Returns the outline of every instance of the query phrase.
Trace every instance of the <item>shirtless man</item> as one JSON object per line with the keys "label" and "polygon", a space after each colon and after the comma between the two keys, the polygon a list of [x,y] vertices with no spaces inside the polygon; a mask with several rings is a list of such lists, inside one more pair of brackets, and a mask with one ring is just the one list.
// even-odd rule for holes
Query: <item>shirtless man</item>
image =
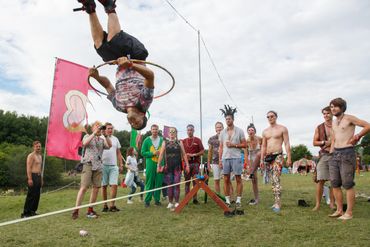
{"label": "shirtless man", "polygon": [[272,182],[272,188],[275,199],[275,202],[271,209],[276,213],[280,212],[281,206],[281,191],[280,178],[283,162],[284,162],[282,145],[284,143],[287,156],[287,165],[291,167],[291,156],[288,129],[284,126],[277,124],[276,121],[278,116],[275,111],[269,111],[266,115],[270,125],[271,126],[264,130],[262,135],[261,162],[261,167],[270,170],[269,175]]}
{"label": "shirtless man", "polygon": [[[328,216],[331,217],[340,217],[337,219],[346,220],[353,219],[353,209],[355,202],[354,177],[356,166],[356,156],[354,146],[360,139],[370,131],[370,124],[367,122],[349,114],[343,114],[346,110],[346,101],[341,98],[335,98],[330,103],[331,113],[337,118],[333,122],[331,138],[331,147],[330,151],[332,156],[329,162],[329,169],[331,184],[332,185],[337,208],[336,212]],[[341,187],[342,187],[346,190],[347,208],[346,212],[343,215],[343,197]],[[355,129],[356,125],[364,128],[357,134],[355,134]]]}
{"label": "shirtless man", "polygon": [[36,211],[38,207],[40,197],[40,193],[43,183],[43,179],[41,175],[42,167],[41,143],[38,141],[33,141],[33,152],[28,155],[27,160],[26,166],[27,176],[28,191],[24,207],[24,211],[21,215],[22,218],[37,215]]}
{"label": "shirtless man", "polygon": [[[313,141],[313,145],[320,147],[319,155],[320,159],[316,167],[316,176],[315,180],[316,186],[316,206],[311,210],[315,211],[319,210],[325,182],[329,180],[329,162],[330,158],[329,151],[330,153],[331,140],[332,116],[331,111],[329,106],[322,109],[322,113],[325,121],[316,127]],[[333,192],[332,188],[330,188],[330,208],[334,208],[334,199]]]}
{"label": "shirtless man", "polygon": [[254,195],[254,199],[250,199],[249,205],[254,205],[258,204],[259,200],[258,183],[257,176],[256,172],[259,164],[260,158],[260,151],[262,143],[262,138],[258,136],[256,136],[256,129],[253,123],[251,123],[247,128],[248,137],[247,142],[247,146],[245,150],[245,154],[244,156],[246,161],[247,167],[249,167],[250,174],[249,177],[252,181],[253,191]]}

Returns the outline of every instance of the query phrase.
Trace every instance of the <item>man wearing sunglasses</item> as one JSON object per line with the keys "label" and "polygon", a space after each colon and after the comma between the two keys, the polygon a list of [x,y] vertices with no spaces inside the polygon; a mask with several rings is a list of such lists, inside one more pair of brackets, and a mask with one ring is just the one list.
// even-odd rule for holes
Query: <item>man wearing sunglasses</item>
{"label": "man wearing sunglasses", "polygon": [[281,190],[280,177],[283,163],[284,159],[282,146],[284,144],[287,155],[287,165],[291,167],[291,156],[289,139],[288,130],[285,126],[281,125],[276,122],[278,116],[275,111],[269,111],[267,114],[267,118],[270,126],[264,130],[262,136],[261,161],[261,168],[267,170],[269,177],[272,182],[272,188],[275,200],[272,210],[277,213],[280,212],[281,206]]}

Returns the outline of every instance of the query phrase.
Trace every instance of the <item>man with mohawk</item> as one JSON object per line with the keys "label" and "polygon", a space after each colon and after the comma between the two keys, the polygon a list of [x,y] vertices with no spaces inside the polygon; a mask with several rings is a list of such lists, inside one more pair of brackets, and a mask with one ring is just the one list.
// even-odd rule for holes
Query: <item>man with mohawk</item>
{"label": "man with mohawk", "polygon": [[220,109],[225,118],[227,128],[223,130],[220,134],[219,139],[220,143],[219,150],[219,165],[224,175],[224,192],[227,206],[230,206],[230,174],[232,171],[235,175],[237,185],[236,192],[237,190],[236,207],[237,209],[241,209],[241,201],[243,186],[241,177],[243,166],[241,155],[241,150],[246,148],[246,139],[244,133],[242,129],[234,126],[234,115],[237,111],[236,108],[233,108],[228,105],[224,105],[224,109]]}

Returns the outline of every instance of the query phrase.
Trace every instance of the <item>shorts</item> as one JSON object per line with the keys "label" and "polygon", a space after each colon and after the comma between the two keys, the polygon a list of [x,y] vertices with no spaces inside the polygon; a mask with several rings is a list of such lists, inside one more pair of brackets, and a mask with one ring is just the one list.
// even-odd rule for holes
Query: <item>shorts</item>
{"label": "shorts", "polygon": [[127,33],[121,31],[114,36],[110,41],[107,41],[107,36],[108,36],[106,32],[104,32],[104,36],[102,44],[99,48],[95,48],[98,55],[102,57],[103,61],[108,62],[106,61],[115,60],[120,57],[130,55],[130,58],[133,59],[146,60],[147,56],[148,56],[148,52],[144,46],[139,40],[132,36]]}
{"label": "shorts", "polygon": [[324,154],[321,156],[316,168],[317,174],[317,180],[319,181],[321,180],[326,181],[330,179],[329,168],[329,161],[331,157],[329,154]]}
{"label": "shorts", "polygon": [[81,175],[81,186],[88,188],[92,183],[93,187],[101,187],[102,173],[102,171],[100,170],[92,170],[92,166],[91,163],[84,163],[83,168]]}
{"label": "shorts", "polygon": [[214,180],[220,180],[221,178],[221,171],[222,171],[219,166],[218,164],[211,164],[211,166],[213,173]]}
{"label": "shorts", "polygon": [[242,174],[243,166],[241,158],[231,158],[229,159],[224,159],[222,160],[223,168],[222,170],[224,175],[228,175],[232,172],[236,175],[240,175]]}
{"label": "shorts", "polygon": [[118,185],[118,181],[119,171],[118,166],[114,165],[103,165],[102,176],[102,186],[113,185]]}
{"label": "shorts", "polygon": [[335,148],[331,158],[329,162],[329,168],[330,178],[331,184],[333,188],[338,188],[342,186],[345,189],[351,189],[355,185],[354,180],[355,171],[356,167],[356,156],[355,151],[353,147],[348,147],[346,148]]}

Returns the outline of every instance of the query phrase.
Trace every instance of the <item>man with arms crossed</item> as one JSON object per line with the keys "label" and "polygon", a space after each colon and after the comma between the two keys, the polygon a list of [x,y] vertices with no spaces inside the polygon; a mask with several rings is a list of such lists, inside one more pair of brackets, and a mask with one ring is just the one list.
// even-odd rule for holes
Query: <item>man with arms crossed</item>
{"label": "man with arms crossed", "polygon": [[208,152],[208,170],[210,171],[212,167],[212,169],[214,178],[215,190],[218,193],[220,193],[220,188],[221,170],[219,166],[219,143],[220,145],[219,138],[220,132],[224,129],[223,124],[220,122],[216,122],[215,127],[216,135],[213,136],[209,138],[208,143],[209,147]]}
{"label": "man with arms crossed", "polygon": [[[183,143],[186,155],[188,160],[189,166],[189,172],[186,172],[186,170],[184,170],[184,174],[185,180],[190,180],[191,178],[195,178],[195,177],[199,172],[199,166],[201,161],[200,157],[202,156],[204,152],[204,148],[202,142],[200,138],[194,136],[194,125],[188,123],[187,128],[187,133],[188,137],[183,140]],[[186,182],[188,183],[185,183],[185,194],[188,194],[190,191],[190,182]],[[199,204],[198,200],[197,199],[197,194],[195,194],[193,198],[193,203],[195,204]],[[193,184],[194,187],[196,183],[194,179]]]}
{"label": "man with arms crossed", "polygon": [[[316,186],[316,206],[311,210],[315,211],[319,210],[325,182],[329,180],[329,164],[330,156],[329,154],[331,143],[332,115],[329,106],[323,108],[322,113],[325,121],[316,127],[313,142],[313,146],[319,146],[320,148],[319,155],[320,159],[316,167],[316,180],[315,178]],[[330,188],[330,208],[334,208],[334,199],[333,192],[332,188]]]}
{"label": "man with arms crossed", "polygon": [[277,124],[276,121],[278,116],[275,111],[269,111],[266,115],[270,125],[271,126],[264,130],[262,135],[261,162],[261,167],[269,170],[269,175],[272,182],[272,188],[275,199],[275,202],[271,209],[276,213],[280,212],[281,206],[281,188],[280,179],[283,162],[283,151],[282,146],[284,142],[287,158],[287,165],[290,166],[291,164],[291,156],[289,139],[288,130],[285,126]]}
{"label": "man with arms crossed", "polygon": [[[113,125],[110,123],[106,123],[105,126],[106,127],[105,132],[103,129],[103,134],[107,135],[110,139],[112,143],[112,148],[103,151],[102,159],[103,163],[102,178],[102,192],[103,200],[107,200],[107,185],[109,184],[111,187],[111,198],[116,198],[117,192],[118,179],[119,171],[122,171],[123,167],[123,160],[122,155],[120,151],[121,146],[118,138],[112,135],[113,131]],[[110,201],[110,207],[105,203],[102,212],[115,212],[120,211],[115,205],[115,201]],[[119,167],[118,169],[117,162],[117,157],[119,162]]]}
{"label": "man with arms crossed", "polygon": [[25,201],[24,210],[21,216],[23,218],[33,216],[38,214],[36,212],[38,207],[40,196],[40,191],[43,184],[43,179],[41,175],[41,170],[42,170],[41,166],[42,162],[41,147],[41,143],[38,141],[33,141],[33,152],[28,155],[27,158],[26,168],[27,176],[28,191],[27,196]]}
{"label": "man with arms crossed", "polygon": [[[355,203],[354,177],[356,166],[356,156],[354,146],[360,139],[370,131],[370,124],[367,122],[349,114],[343,114],[346,110],[346,101],[341,98],[335,98],[330,103],[331,113],[337,118],[333,122],[331,138],[331,147],[330,151],[332,156],[329,162],[329,169],[331,184],[332,185],[337,208],[336,212],[328,216],[331,217],[340,217],[337,219],[346,220],[352,219],[353,215],[352,211]],[[346,212],[343,215],[343,198],[341,186],[346,190],[347,208]],[[364,128],[357,134],[355,134],[355,129],[356,125]]]}
{"label": "man with arms crossed", "polygon": [[223,130],[220,134],[219,161],[219,165],[222,170],[224,177],[224,191],[225,195],[226,203],[229,207],[231,205],[230,200],[230,184],[231,186],[230,175],[232,171],[235,175],[237,186],[236,190],[237,190],[236,208],[239,209],[241,208],[241,199],[242,195],[243,187],[241,176],[243,167],[241,156],[241,149],[246,148],[246,139],[243,130],[235,126],[234,125],[234,115],[237,110],[225,105],[225,109],[220,109],[225,117],[227,128]]}

